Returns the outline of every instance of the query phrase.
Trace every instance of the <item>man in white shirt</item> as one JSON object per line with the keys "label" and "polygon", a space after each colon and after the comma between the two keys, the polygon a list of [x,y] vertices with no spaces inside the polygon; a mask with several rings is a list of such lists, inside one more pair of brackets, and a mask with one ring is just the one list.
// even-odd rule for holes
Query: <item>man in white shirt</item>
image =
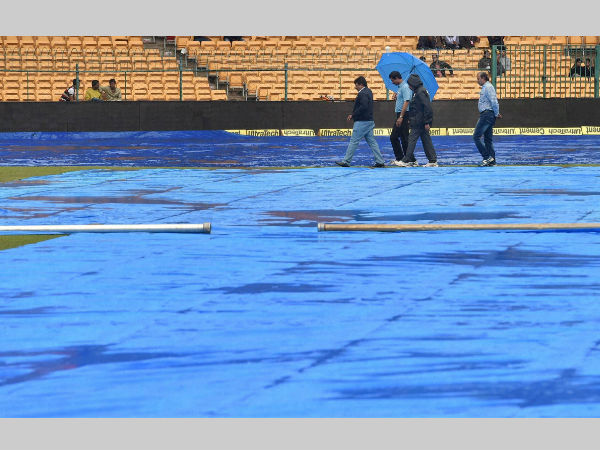
{"label": "man in white shirt", "polygon": [[[479,166],[491,166],[496,165],[495,152],[493,145],[493,127],[497,118],[502,118],[499,109],[499,105],[494,87],[489,81],[489,77],[487,72],[480,72],[477,76],[477,81],[481,88],[478,106],[480,117],[476,125],[473,137],[478,150],[482,156],[483,160]],[[483,136],[484,143],[480,142]]]}

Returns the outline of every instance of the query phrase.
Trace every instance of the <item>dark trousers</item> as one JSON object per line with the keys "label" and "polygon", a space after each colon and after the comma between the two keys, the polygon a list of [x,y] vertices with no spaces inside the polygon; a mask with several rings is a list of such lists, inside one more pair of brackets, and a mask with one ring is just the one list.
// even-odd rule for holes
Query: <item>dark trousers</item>
{"label": "dark trousers", "polygon": [[[492,110],[486,110],[481,113],[478,122],[477,122],[473,136],[477,148],[483,159],[487,159],[491,157],[495,159],[495,153],[493,143],[493,127],[496,121],[496,118]],[[484,143],[481,142],[482,135]]]}
{"label": "dark trousers", "polygon": [[[409,125],[408,118],[404,118],[400,127],[397,126],[395,120],[394,122],[390,138],[391,143],[396,160],[398,161],[402,160],[406,153],[408,147]],[[400,113],[396,113],[396,119],[398,119]]]}
{"label": "dark trousers", "polygon": [[418,139],[421,138],[424,150],[429,162],[437,162],[437,157],[429,131],[424,128],[424,125],[416,128],[411,127],[408,139],[408,146],[407,151],[402,161],[407,163],[415,160],[414,152]]}

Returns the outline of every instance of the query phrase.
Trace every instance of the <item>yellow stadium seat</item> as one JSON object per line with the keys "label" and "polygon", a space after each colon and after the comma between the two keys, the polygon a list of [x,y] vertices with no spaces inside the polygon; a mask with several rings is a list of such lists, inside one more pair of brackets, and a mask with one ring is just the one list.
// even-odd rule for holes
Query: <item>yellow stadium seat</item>
{"label": "yellow stadium seat", "polygon": [[215,101],[227,100],[227,94],[225,91],[221,90],[212,90],[211,93],[211,98],[213,101],[217,100]]}

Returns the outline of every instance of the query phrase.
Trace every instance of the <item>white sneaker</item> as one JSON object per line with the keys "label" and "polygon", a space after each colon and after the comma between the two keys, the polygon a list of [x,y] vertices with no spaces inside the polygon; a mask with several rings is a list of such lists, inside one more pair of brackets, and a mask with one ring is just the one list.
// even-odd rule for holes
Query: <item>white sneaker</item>
{"label": "white sneaker", "polygon": [[429,162],[422,167],[439,167],[438,163],[436,162]]}
{"label": "white sneaker", "polygon": [[397,165],[397,163],[398,161],[394,159],[392,159],[388,164],[388,165],[393,166],[393,165]]}
{"label": "white sneaker", "polygon": [[491,166],[495,165],[496,163],[495,159],[493,157],[489,157],[489,158],[482,160],[482,161],[479,165],[480,167],[484,167]]}
{"label": "white sneaker", "polygon": [[419,167],[419,165],[417,161],[415,161],[408,163],[412,166],[410,167]]}
{"label": "white sneaker", "polygon": [[396,164],[397,166],[402,167],[412,167],[411,163],[406,163],[402,161],[397,161]]}

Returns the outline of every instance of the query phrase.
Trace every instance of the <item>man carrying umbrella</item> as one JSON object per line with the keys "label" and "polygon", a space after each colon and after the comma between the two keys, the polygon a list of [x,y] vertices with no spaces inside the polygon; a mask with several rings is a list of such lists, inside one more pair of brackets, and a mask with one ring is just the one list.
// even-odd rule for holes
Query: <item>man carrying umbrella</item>
{"label": "man carrying umbrella", "polygon": [[375,164],[370,167],[377,168],[384,167],[384,161],[377,143],[374,137],[373,128],[374,130],[373,109],[373,95],[371,91],[367,86],[367,81],[362,75],[354,80],[355,88],[358,92],[354,106],[353,113],[347,116],[348,121],[354,120],[354,124],[351,138],[344,159],[340,161],[336,161],[336,164],[343,167],[349,167],[352,159],[360,141],[364,138],[371,149],[375,157]]}
{"label": "man carrying umbrella", "polygon": [[[393,126],[390,138],[395,158],[390,164],[397,165],[405,155],[408,147],[408,139],[409,133],[408,116],[409,104],[413,94],[407,83],[402,79],[402,75],[397,71],[392,71],[389,76],[390,79],[394,85],[398,86],[398,92],[393,95],[393,99],[396,100],[395,111],[396,115],[396,119]],[[419,166],[413,156],[413,165]]]}
{"label": "man carrying umbrella", "polygon": [[397,165],[401,167],[413,167],[414,151],[418,140],[420,137],[427,157],[429,161],[424,167],[438,167],[437,157],[429,131],[433,120],[433,111],[431,106],[430,97],[419,76],[413,73],[409,77],[407,81],[408,86],[414,92],[409,108],[410,132],[408,140],[408,147],[404,157]]}

